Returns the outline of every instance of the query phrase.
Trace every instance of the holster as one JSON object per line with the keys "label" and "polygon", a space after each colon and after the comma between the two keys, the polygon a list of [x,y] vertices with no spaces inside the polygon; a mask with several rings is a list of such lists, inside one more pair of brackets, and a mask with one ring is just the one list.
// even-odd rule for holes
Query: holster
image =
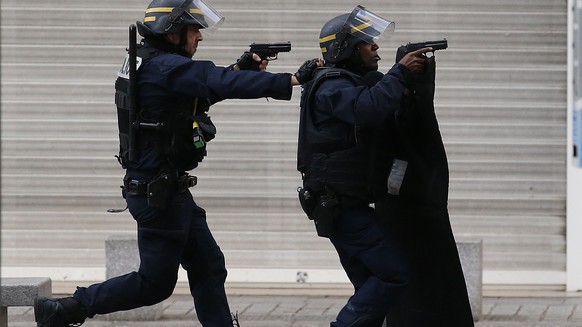
{"label": "holster", "polygon": [[310,220],[313,220],[312,214],[314,209],[317,204],[316,198],[311,192],[309,189],[298,187],[297,192],[298,190],[298,193],[299,201],[303,211],[304,211]]}
{"label": "holster", "polygon": [[334,194],[326,194],[318,197],[313,195],[309,190],[300,187],[298,190],[300,203],[302,208],[307,215],[309,219],[314,221],[315,226],[318,236],[328,238],[332,235],[333,229],[333,223],[339,212],[339,202],[337,196]]}
{"label": "holster", "polygon": [[167,205],[170,199],[175,193],[177,190],[177,177],[175,174],[161,173],[148,183],[147,188],[147,194],[148,206],[155,208],[164,209]]}

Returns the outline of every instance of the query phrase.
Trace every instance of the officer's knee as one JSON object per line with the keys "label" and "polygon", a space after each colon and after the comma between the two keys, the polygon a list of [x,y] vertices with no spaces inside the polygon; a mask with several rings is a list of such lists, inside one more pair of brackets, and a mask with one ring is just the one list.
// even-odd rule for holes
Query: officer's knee
{"label": "officer's knee", "polygon": [[175,288],[177,281],[177,277],[175,278],[142,278],[143,285],[142,285],[148,294],[147,298],[151,303],[147,305],[152,305],[161,302],[165,300],[171,296]]}

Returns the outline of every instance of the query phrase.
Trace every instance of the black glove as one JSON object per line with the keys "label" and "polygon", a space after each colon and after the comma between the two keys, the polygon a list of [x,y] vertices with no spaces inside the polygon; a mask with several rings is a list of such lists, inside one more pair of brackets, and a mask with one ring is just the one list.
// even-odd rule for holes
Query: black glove
{"label": "black glove", "polygon": [[259,65],[260,63],[255,61],[253,58],[253,53],[246,51],[248,52],[244,52],[242,56],[238,59],[236,64],[240,70],[248,70],[259,71]]}
{"label": "black glove", "polygon": [[315,71],[318,67],[318,65],[319,59],[315,58],[314,59],[308,60],[303,63],[295,74],[295,76],[299,83],[303,85],[304,84],[312,80]]}

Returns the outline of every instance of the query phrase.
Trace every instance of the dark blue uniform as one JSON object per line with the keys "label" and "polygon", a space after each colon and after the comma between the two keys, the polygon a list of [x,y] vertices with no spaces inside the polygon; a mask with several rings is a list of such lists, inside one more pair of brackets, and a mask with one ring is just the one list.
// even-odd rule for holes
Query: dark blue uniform
{"label": "dark blue uniform", "polygon": [[[141,263],[139,270],[86,288],[78,288],[73,297],[87,309],[87,317],[154,304],[170,297],[177,281],[179,264],[186,270],[198,318],[204,327],[218,327],[233,326],[224,288],[227,273],[223,254],[207,226],[205,211],[194,202],[188,190],[174,193],[164,210],[148,206],[146,195],[126,195],[128,210],[137,222],[138,242]],[[247,71],[234,71],[230,68],[218,67],[209,61],[196,61],[174,54],[164,53],[145,61],[139,72],[138,82],[141,113],[154,116],[167,114],[198,99],[206,99],[211,104],[230,98],[256,98],[267,97],[290,100],[292,90],[290,74],[275,74]],[[152,143],[140,149],[140,160],[127,163],[126,178],[148,182],[163,169],[168,169],[167,159],[159,147]],[[192,167],[170,166],[179,176]]]}
{"label": "dark blue uniform", "polygon": [[[390,140],[386,139],[394,117],[400,109],[405,86],[403,73],[404,67],[397,64],[376,83],[365,84],[343,75],[325,78],[319,85],[318,77],[314,78],[315,89],[308,106],[309,119],[312,123],[305,132],[300,131],[300,145],[309,144],[307,153],[303,155],[306,162],[306,173],[304,177],[304,186],[313,189],[313,180],[324,181],[326,191],[332,189],[339,199],[339,209],[333,223],[333,230],[328,237],[336,249],[343,267],[356,291],[337,316],[337,321],[331,325],[339,327],[352,326],[380,327],[387,311],[398,299],[408,280],[408,265],[395,238],[390,230],[369,204],[376,201],[373,194],[366,193],[368,180],[356,181],[351,179],[366,179],[371,160],[375,157],[374,149],[390,152]],[[350,158],[342,158],[337,166],[339,173],[329,173],[331,165],[323,170],[327,176],[321,177],[311,162],[331,154],[340,153],[355,147],[365,150],[356,154],[362,158],[361,165],[349,163]],[[380,181],[384,189],[382,196],[386,194],[386,178]],[[362,190],[352,190],[358,185],[364,185]],[[302,107],[307,103],[304,97]]]}

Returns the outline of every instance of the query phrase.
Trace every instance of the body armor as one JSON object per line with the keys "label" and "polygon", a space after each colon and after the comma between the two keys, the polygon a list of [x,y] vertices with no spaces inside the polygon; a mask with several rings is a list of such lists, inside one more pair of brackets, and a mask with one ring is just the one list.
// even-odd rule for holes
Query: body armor
{"label": "body armor", "polygon": [[[120,145],[118,159],[122,167],[126,168],[132,163],[129,157],[130,139],[130,128],[137,128],[137,140],[136,144],[138,152],[150,146],[155,146],[159,152],[165,156],[167,160],[165,168],[182,170],[187,171],[195,168],[203,159],[206,155],[206,143],[215,137],[216,130],[214,125],[206,113],[210,106],[208,99],[202,98],[195,98],[192,103],[183,103],[173,110],[162,110],[161,114],[155,114],[153,108],[148,108],[137,101],[137,94],[131,95],[129,91],[130,82],[129,77],[122,68],[119,73],[115,85],[115,102],[117,107],[119,136]],[[137,50],[137,73],[146,62],[163,53],[147,44],[142,43]],[[137,108],[136,121],[130,121],[130,99],[133,95]],[[138,154],[137,160],[141,159]]]}
{"label": "body armor", "polygon": [[342,200],[344,206],[353,201],[358,204],[365,203],[372,203],[384,196],[387,191],[386,181],[392,160],[386,129],[377,129],[371,128],[361,129],[357,126],[348,126],[346,130],[351,131],[349,136],[341,141],[337,139],[326,141],[314,118],[311,108],[313,97],[319,86],[324,80],[331,78],[339,78],[350,79],[357,85],[370,85],[361,76],[343,69],[333,68],[320,69],[312,81],[306,85],[302,93],[299,134],[297,168],[302,174],[305,189],[309,189],[314,194],[323,194],[333,192]]}

